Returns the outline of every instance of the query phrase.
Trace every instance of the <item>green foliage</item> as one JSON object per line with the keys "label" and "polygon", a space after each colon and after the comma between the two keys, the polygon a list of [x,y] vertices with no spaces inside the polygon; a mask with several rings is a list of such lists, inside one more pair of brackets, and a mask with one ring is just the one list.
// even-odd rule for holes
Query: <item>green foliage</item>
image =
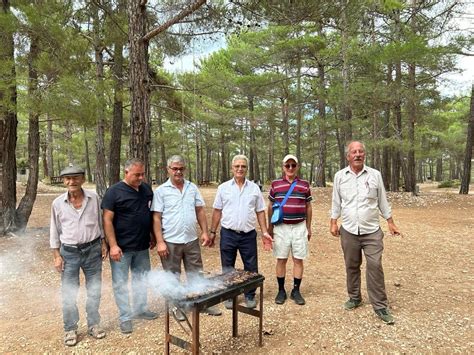
{"label": "green foliage", "polygon": [[460,181],[458,180],[447,180],[439,183],[437,187],[440,188],[458,188],[460,185]]}

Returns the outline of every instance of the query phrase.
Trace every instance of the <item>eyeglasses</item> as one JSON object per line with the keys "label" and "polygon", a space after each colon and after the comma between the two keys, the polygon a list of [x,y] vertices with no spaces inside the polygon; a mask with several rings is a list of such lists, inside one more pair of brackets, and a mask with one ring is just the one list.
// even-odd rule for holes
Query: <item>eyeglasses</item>
{"label": "eyeglasses", "polygon": [[289,164],[285,164],[284,166],[286,169],[295,168],[297,167],[297,164],[295,163],[287,163]]}
{"label": "eyeglasses", "polygon": [[245,169],[248,167],[245,165],[234,165],[234,168],[237,169]]}
{"label": "eyeglasses", "polygon": [[184,167],[167,167],[174,172],[180,171],[181,172],[185,171],[186,168]]}

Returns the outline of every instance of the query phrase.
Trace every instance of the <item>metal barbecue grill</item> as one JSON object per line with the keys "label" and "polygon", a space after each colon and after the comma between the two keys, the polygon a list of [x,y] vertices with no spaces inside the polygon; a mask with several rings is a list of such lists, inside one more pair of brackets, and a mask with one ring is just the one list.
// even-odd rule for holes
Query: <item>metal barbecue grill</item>
{"label": "metal barbecue grill", "polygon": [[[233,299],[232,320],[232,337],[238,337],[238,311],[259,318],[259,340],[258,345],[262,347],[263,308],[263,282],[265,278],[261,275],[256,273],[250,273],[243,271],[233,271],[232,274],[237,275],[241,272],[241,275],[246,274],[247,278],[243,281],[239,280],[232,284],[227,283],[221,288],[200,294],[194,294],[177,301],[165,300],[165,353],[169,355],[170,349],[170,343],[189,351],[193,354],[199,354],[199,319],[200,311],[229,299]],[[169,313],[170,303],[179,309],[185,309],[191,311],[191,322],[186,318],[186,323],[189,327],[191,331],[191,340],[190,342],[170,334],[170,317]],[[256,288],[260,288],[259,307],[256,309],[249,309],[241,305],[237,305],[237,297],[243,293]],[[225,278],[226,274],[215,276],[216,279]],[[187,330],[182,326],[185,331]]]}

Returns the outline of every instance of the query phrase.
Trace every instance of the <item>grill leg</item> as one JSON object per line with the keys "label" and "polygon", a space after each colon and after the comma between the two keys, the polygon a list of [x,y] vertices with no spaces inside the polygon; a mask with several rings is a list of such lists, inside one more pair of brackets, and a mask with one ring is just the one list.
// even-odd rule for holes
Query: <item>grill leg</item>
{"label": "grill leg", "polygon": [[260,286],[260,290],[259,307],[259,347],[262,347],[263,345],[262,335],[263,333],[263,282]]}
{"label": "grill leg", "polygon": [[170,354],[170,347],[169,343],[170,339],[170,335],[169,330],[170,332],[170,327],[169,320],[170,322],[169,309],[169,305],[167,299],[165,302],[165,354],[168,355]]}
{"label": "grill leg", "polygon": [[238,317],[237,304],[238,296],[235,296],[233,299],[232,318],[232,335],[233,337],[237,337],[238,335]]}
{"label": "grill leg", "polygon": [[199,340],[199,331],[200,333],[199,324],[199,311],[197,307],[193,307],[192,316],[192,354],[195,355],[199,354],[199,345],[200,347]]}

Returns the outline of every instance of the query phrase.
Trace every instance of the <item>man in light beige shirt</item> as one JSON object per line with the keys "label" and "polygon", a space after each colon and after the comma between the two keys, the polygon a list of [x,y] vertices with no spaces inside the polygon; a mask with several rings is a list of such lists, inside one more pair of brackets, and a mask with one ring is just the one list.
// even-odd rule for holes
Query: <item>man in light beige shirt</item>
{"label": "man in light beige shirt", "polygon": [[[346,148],[346,155],[349,166],[337,172],[334,178],[330,231],[333,236],[341,235],[341,244],[344,256],[346,268],[346,280],[349,299],[344,305],[346,310],[352,310],[361,305],[361,278],[362,250],[366,259],[366,270],[367,288],[370,301],[378,317],[388,324],[394,324],[394,320],[388,309],[388,303],[385,289],[384,274],[382,264],[383,240],[383,233],[380,228],[379,217],[380,213],[387,221],[389,229],[392,234],[399,234],[398,228],[394,223],[380,172],[365,165],[365,147],[362,142],[352,141]],[[338,217],[342,217],[342,224],[340,228],[337,223]]]}
{"label": "man in light beige shirt", "polygon": [[99,305],[100,305],[102,274],[102,262],[107,256],[108,250],[104,238],[99,198],[95,192],[82,189],[85,180],[83,168],[72,166],[64,169],[60,175],[68,191],[58,197],[53,201],[51,211],[50,236],[50,246],[53,252],[54,264],[55,269],[61,273],[61,285],[64,331],[64,344],[68,346],[75,346],[78,339],[77,334],[79,315],[77,304],[77,297],[79,288],[80,270],[82,269],[86,280],[87,296],[86,307],[88,330],[88,334],[94,338],[101,339],[106,335],[100,325]]}

